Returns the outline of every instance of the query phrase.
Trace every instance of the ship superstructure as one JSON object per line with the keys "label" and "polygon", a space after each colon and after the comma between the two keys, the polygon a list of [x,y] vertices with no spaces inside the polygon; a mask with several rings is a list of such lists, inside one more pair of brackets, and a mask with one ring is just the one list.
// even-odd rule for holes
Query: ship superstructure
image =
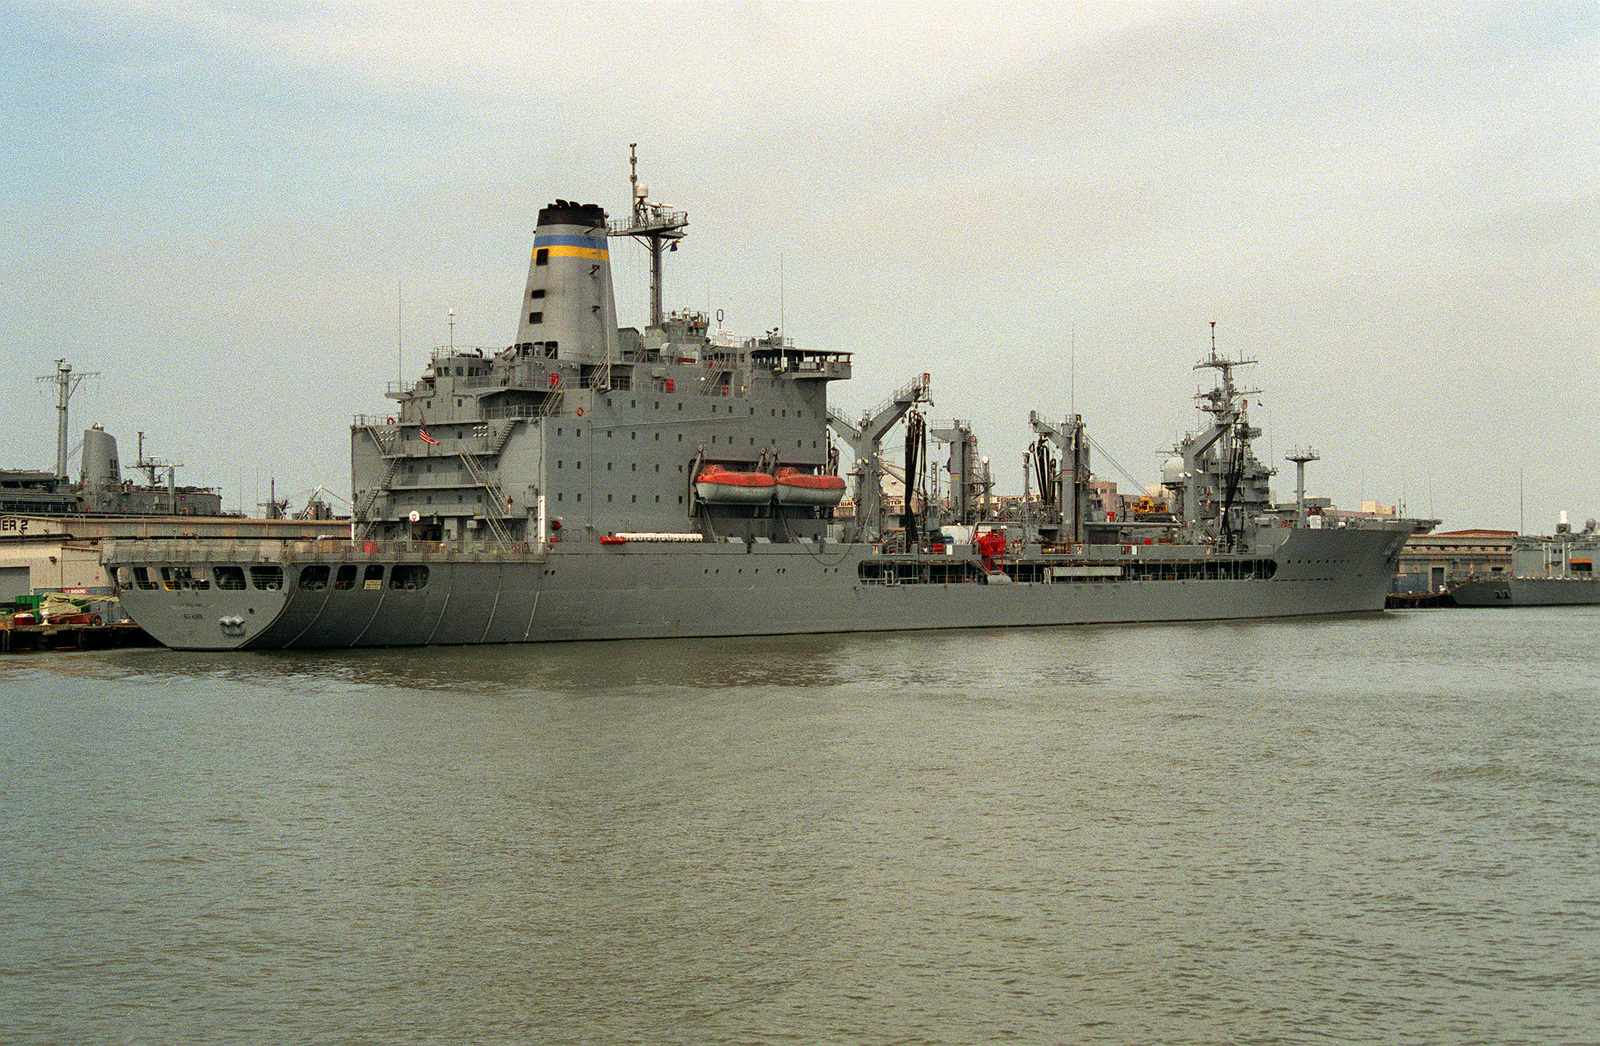
{"label": "ship superstructure", "polygon": [[137,484],[123,473],[116,438],[97,423],[82,433],[81,482],[73,483],[69,476],[69,403],[81,380],[99,376],[97,372],[76,371],[65,359],[58,359],[55,372],[36,379],[57,386],[57,447],[55,472],[0,469],[0,513],[10,514],[177,517],[182,516],[222,516],[222,497],[217,489],[178,484],[176,476],[182,463],[157,459],[144,453],[144,432],[138,434],[138,458],[130,469],[145,472],[145,483]]}
{"label": "ship superstructure", "polygon": [[1178,506],[1178,516],[1187,524],[1181,529],[1185,541],[1214,543],[1222,550],[1233,550],[1247,539],[1252,522],[1273,512],[1269,481],[1274,472],[1255,457],[1250,442],[1262,432],[1248,420],[1248,398],[1259,390],[1239,388],[1234,378],[1234,369],[1253,364],[1254,360],[1230,359],[1216,351],[1214,323],[1210,353],[1195,364],[1195,369],[1215,371],[1215,384],[1195,396],[1198,408],[1210,420],[1203,429],[1180,440],[1163,469],[1162,485],[1172,491]]}
{"label": "ship superstructure", "polygon": [[[418,381],[391,386],[392,413],[356,418],[351,430],[355,518],[349,538],[299,542],[118,541],[105,558],[134,618],[171,647],[210,648],[509,642],[1263,617],[1381,610],[1405,528],[1322,528],[1272,509],[1268,470],[1251,454],[1246,392],[1216,348],[1197,365],[1218,379],[1199,399],[1207,425],[1177,445],[1162,477],[1170,496],[1163,511],[1127,517],[1096,507],[1084,419],[1030,417],[1029,473],[1040,489],[1021,514],[1000,509],[970,422],[928,422],[931,376],[919,375],[857,421],[829,408],[828,385],[851,376],[850,352],[797,347],[777,328],[749,338],[714,329],[703,311],[663,312],[661,262],[688,227],[687,214],[651,202],[634,175],[630,214],[613,223],[599,205],[557,200],[540,210],[512,344],[501,349],[437,349]],[[609,250],[627,237],[651,251],[650,322],[643,330],[617,327]],[[899,469],[883,459],[882,441],[904,419],[906,455]],[[890,513],[882,483],[892,475],[903,487]],[[929,469],[930,440],[944,448],[938,468]],[[839,514],[848,490],[853,514]]]}
{"label": "ship superstructure", "polygon": [[778,331],[742,340],[711,332],[706,314],[695,312],[665,314],[644,331],[616,328],[608,237],[632,234],[639,223],[609,225],[601,207],[558,201],[540,211],[518,323],[518,341],[504,350],[452,349],[436,354],[419,381],[390,390],[397,407],[391,416],[357,418],[352,437],[353,480],[361,540],[446,542],[477,541],[504,547],[622,533],[672,532],[782,541],[823,535],[826,521],[818,506],[777,501],[758,506],[699,496],[694,479],[708,466],[735,472],[818,474],[828,466],[826,384],[850,377],[850,353],[798,349]]}

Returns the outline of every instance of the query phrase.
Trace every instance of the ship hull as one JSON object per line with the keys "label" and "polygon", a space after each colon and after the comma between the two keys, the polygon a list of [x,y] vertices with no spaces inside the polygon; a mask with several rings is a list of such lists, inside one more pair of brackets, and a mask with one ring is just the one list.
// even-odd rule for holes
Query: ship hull
{"label": "ship hull", "polygon": [[1600,604],[1600,579],[1578,578],[1531,578],[1509,577],[1467,582],[1453,589],[1451,594],[1458,606],[1471,607],[1513,607]]}
{"label": "ship hull", "polygon": [[[1209,557],[1210,577],[1164,577],[1154,550],[1134,547],[1094,563],[1033,572],[1034,581],[983,572],[974,557],[884,557],[869,546],[824,542],[703,544],[553,545],[539,553],[450,552],[409,548],[368,551],[290,543],[252,555],[273,557],[286,579],[282,587],[228,591],[128,581],[136,565],[151,579],[182,566],[202,577],[212,565],[244,559],[238,547],[207,548],[203,542],[127,542],[109,548],[105,556],[129,614],[159,641],[177,649],[308,648],[474,644],[1269,618],[1381,611],[1404,531],[1350,529],[1297,531],[1267,557]],[[345,589],[300,585],[303,570],[351,565],[388,571],[379,583]],[[425,585],[392,586],[395,566],[428,568]],[[930,566],[933,580],[905,579],[882,567]]]}

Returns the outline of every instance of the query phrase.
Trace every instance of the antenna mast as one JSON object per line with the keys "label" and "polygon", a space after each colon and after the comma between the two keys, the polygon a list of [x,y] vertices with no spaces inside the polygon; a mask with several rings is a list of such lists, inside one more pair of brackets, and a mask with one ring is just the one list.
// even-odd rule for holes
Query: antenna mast
{"label": "antenna mast", "polygon": [[670,243],[669,249],[676,250],[676,241],[684,237],[683,229],[688,225],[688,212],[671,210],[663,205],[648,202],[648,187],[639,184],[637,176],[637,143],[630,143],[630,181],[632,200],[632,209],[630,218],[612,223],[609,229],[610,235],[628,235],[645,244],[650,252],[650,327],[661,327],[663,318],[662,297],[662,259],[664,244]]}
{"label": "antenna mast", "polygon": [[404,320],[403,289],[403,281],[397,281],[397,389],[404,384],[403,353],[403,324]]}
{"label": "antenna mast", "polygon": [[55,373],[37,378],[38,382],[54,382],[58,387],[58,429],[56,473],[58,480],[65,482],[67,477],[68,439],[69,420],[68,409],[70,397],[84,377],[98,377],[100,372],[82,372],[74,374],[70,365],[63,359],[59,359]]}

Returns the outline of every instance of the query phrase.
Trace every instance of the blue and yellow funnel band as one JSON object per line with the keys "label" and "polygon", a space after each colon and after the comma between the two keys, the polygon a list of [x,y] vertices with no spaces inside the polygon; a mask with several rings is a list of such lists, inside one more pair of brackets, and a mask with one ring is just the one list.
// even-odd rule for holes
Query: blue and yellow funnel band
{"label": "blue and yellow funnel band", "polygon": [[607,241],[603,238],[578,235],[542,234],[535,236],[534,251],[548,250],[548,257],[572,257],[593,260],[609,260]]}

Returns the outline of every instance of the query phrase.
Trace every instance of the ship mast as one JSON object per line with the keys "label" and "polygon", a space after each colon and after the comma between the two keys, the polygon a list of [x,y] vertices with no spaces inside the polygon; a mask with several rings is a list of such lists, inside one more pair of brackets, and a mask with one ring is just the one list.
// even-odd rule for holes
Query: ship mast
{"label": "ship mast", "polygon": [[1258,392],[1254,389],[1241,389],[1234,384],[1233,368],[1254,364],[1256,360],[1227,358],[1216,351],[1215,321],[1211,323],[1210,354],[1195,364],[1194,370],[1209,369],[1217,372],[1217,385],[1196,395],[1198,408],[1213,417],[1206,430],[1183,440],[1175,450],[1182,455],[1181,483],[1171,484],[1180,488],[1182,516],[1191,526],[1216,524],[1223,540],[1231,544],[1234,529],[1229,515],[1249,460],[1249,442],[1261,431],[1250,425],[1247,414],[1248,396]]}
{"label": "ship mast", "polygon": [[1285,459],[1296,464],[1296,506],[1298,523],[1302,526],[1306,525],[1308,518],[1305,491],[1305,467],[1308,462],[1319,461],[1320,457],[1314,449],[1308,446],[1307,447],[1293,448]]}
{"label": "ship mast", "polygon": [[628,235],[646,245],[650,253],[650,326],[660,328],[663,320],[662,257],[664,250],[676,250],[676,242],[684,237],[683,229],[688,225],[687,211],[676,211],[648,201],[648,187],[639,184],[637,173],[637,143],[630,143],[630,176],[632,211],[628,219],[612,222],[609,231],[611,235]]}
{"label": "ship mast", "polygon": [[1211,321],[1210,354],[1194,365],[1194,370],[1213,369],[1219,372],[1217,384],[1213,389],[1197,394],[1198,405],[1202,411],[1212,414],[1216,420],[1213,425],[1219,430],[1225,430],[1235,423],[1244,419],[1248,396],[1259,393],[1258,389],[1240,389],[1235,386],[1232,375],[1233,367],[1253,365],[1258,361],[1251,359],[1230,360],[1217,352],[1215,336],[1215,321]]}
{"label": "ship mast", "polygon": [[64,483],[67,479],[69,422],[68,415],[70,398],[81,380],[87,377],[97,377],[100,372],[73,372],[72,366],[63,359],[59,359],[55,373],[37,378],[37,382],[52,382],[58,386],[58,428],[56,473],[58,480]]}

